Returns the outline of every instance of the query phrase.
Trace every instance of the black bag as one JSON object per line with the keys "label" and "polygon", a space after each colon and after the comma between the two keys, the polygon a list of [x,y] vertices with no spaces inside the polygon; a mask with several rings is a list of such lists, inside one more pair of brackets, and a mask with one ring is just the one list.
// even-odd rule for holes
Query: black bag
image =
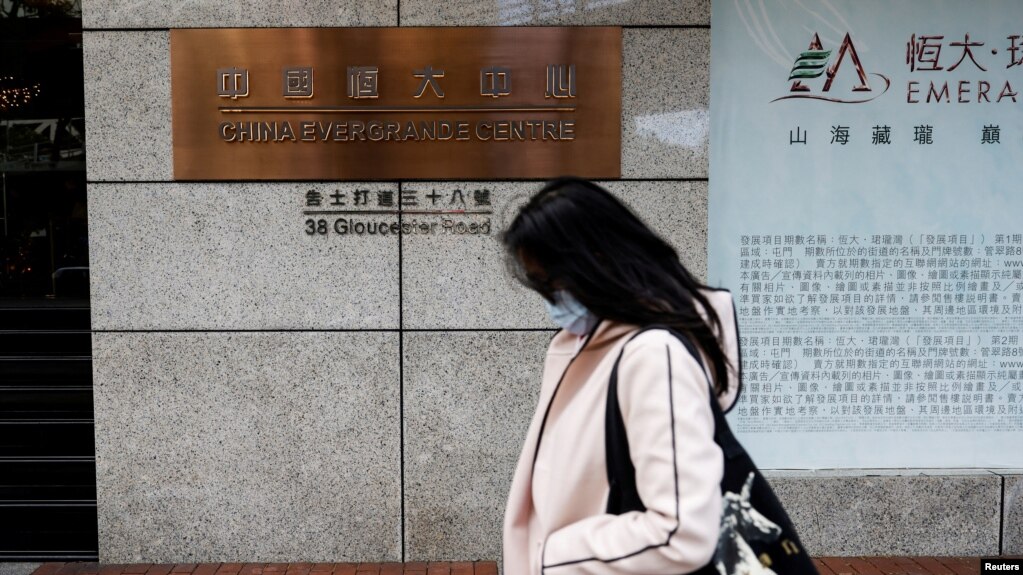
{"label": "black bag", "polygon": [[[788,575],[819,575],[810,557],[806,553],[787,514],[766,480],[731,432],[713,389],[711,388],[711,403],[715,424],[714,439],[724,454],[724,472],[720,487],[724,498],[724,509],[716,552],[710,563],[694,572],[699,575],[747,575],[753,573]],[[617,398],[617,378],[620,353],[612,370],[608,390],[605,429],[605,443],[608,479],[610,487],[607,512],[616,515],[631,511],[646,511],[645,507],[639,496],[624,423]],[[704,367],[701,357],[688,337],[669,327],[653,325],[644,328],[632,336],[630,340],[648,329],[666,329],[678,338],[700,365]]]}

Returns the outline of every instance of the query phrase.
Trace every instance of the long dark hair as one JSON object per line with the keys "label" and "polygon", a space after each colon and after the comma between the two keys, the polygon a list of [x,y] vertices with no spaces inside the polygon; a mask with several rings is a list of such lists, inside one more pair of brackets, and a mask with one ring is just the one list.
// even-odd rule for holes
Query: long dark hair
{"label": "long dark hair", "polygon": [[[589,181],[577,178],[559,178],[548,183],[523,206],[502,236],[510,271],[522,283],[552,302],[555,289],[566,289],[598,317],[641,326],[659,324],[670,326],[692,337],[710,360],[717,394],[727,390],[727,359],[713,330],[720,332],[720,319],[700,289],[707,289],[681,263],[675,250],[642,222],[636,215],[605,189]],[[524,259],[543,270],[542,274],[530,273]],[[702,307],[706,321],[699,311]]]}

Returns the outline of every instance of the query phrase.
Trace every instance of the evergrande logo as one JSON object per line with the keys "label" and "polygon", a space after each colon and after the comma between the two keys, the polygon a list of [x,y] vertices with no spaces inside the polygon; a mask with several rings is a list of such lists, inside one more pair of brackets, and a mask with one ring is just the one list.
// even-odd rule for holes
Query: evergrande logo
{"label": "evergrande logo", "polygon": [[[814,99],[842,103],[861,103],[868,102],[887,92],[891,81],[886,76],[876,73],[869,74],[884,80],[884,87],[878,91],[870,86],[867,73],[862,64],[850,35],[846,34],[830,67],[833,50],[825,50],[817,33],[814,33],[808,49],[799,54],[790,72],[789,80],[793,81],[788,95],[777,98],[771,102],[788,99]],[[842,97],[831,94],[832,86],[839,69],[846,59],[847,55],[858,77],[858,83],[850,89],[853,94]],[[819,93],[803,82],[823,76],[827,77]]]}

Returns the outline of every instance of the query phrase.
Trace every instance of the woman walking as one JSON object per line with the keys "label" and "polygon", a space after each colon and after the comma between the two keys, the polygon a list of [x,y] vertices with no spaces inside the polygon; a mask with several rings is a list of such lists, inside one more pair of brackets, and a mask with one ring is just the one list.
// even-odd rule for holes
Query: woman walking
{"label": "woman walking", "polygon": [[[543,297],[553,320],[563,328],[551,341],[546,358],[538,408],[529,427],[508,498],[504,526],[504,571],[505,575],[680,574],[715,568],[712,562],[721,532],[724,455],[715,440],[715,416],[710,403],[712,395],[724,411],[731,407],[739,393],[737,333],[731,295],[700,284],[679,261],[675,251],[605,189],[585,180],[566,178],[550,182],[522,208],[503,236],[512,270],[521,281]],[[635,505],[622,506],[620,491],[609,486],[606,435],[609,382],[616,371],[616,400],[627,438],[626,452],[635,472]],[[695,347],[695,356],[673,332],[684,335]],[[654,324],[666,328],[641,330]]]}

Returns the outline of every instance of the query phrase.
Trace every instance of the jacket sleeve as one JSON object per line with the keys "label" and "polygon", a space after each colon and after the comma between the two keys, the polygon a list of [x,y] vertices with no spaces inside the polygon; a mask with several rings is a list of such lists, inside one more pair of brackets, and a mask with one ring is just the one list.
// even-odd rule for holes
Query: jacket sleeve
{"label": "jacket sleeve", "polygon": [[720,527],[723,454],[713,439],[714,419],[709,405],[710,392],[704,371],[680,341],[665,330],[649,330],[627,344],[619,366],[618,383],[619,400],[636,475],[638,492],[648,510],[617,515],[605,514],[589,517],[552,532],[545,543],[542,555],[543,575],[645,575],[689,573],[706,565],[714,555]]}

